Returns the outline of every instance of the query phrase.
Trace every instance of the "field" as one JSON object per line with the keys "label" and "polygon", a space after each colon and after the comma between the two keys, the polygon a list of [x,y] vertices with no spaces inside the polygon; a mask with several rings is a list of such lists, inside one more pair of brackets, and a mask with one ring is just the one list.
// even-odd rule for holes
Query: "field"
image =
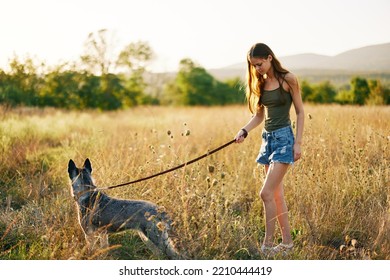
{"label": "field", "polygon": [[[71,158],[80,166],[88,156],[92,163],[95,182],[98,186],[107,186],[132,180],[156,173],[196,157],[231,140],[239,129],[249,120],[250,114],[244,106],[202,108],[143,107],[110,113],[28,109],[0,110],[0,259],[157,259],[161,257],[152,254],[134,232],[127,232],[110,236],[110,247],[88,251],[83,234],[77,222],[76,208],[70,193],[70,183],[67,172],[67,164]],[[308,260],[349,259],[390,259],[390,107],[354,107],[306,105],[303,158],[291,168],[285,178],[285,190],[295,247],[288,259]],[[260,128],[256,128],[242,144],[234,144],[204,159],[177,171],[134,185],[107,191],[110,195],[122,198],[150,200],[164,206],[173,220],[184,251],[193,259],[262,259],[259,250],[264,233],[263,206],[258,194],[263,182],[263,170],[255,164],[255,158],[260,146]]]}

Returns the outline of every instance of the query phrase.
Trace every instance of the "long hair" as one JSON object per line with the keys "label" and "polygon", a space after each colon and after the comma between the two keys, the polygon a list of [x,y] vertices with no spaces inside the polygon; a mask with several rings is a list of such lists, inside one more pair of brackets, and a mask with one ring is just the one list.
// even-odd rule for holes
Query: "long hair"
{"label": "long hair", "polygon": [[265,78],[257,72],[255,67],[250,62],[250,58],[259,58],[266,59],[270,54],[272,57],[271,64],[275,75],[280,85],[284,79],[285,81],[284,76],[289,72],[287,69],[283,68],[280,62],[276,57],[273,52],[266,44],[262,43],[257,43],[250,48],[247,55],[247,77],[246,92],[246,96],[248,103],[249,110],[253,113],[255,108],[257,112],[261,105],[260,99],[262,94],[265,82]]}

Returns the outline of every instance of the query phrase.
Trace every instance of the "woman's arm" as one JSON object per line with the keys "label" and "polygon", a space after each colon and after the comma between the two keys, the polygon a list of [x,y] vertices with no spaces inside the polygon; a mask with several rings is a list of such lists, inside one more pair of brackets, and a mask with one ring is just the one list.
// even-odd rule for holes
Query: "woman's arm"
{"label": "woman's arm", "polygon": [[262,123],[262,122],[264,119],[264,108],[265,107],[261,106],[258,111],[249,121],[237,134],[235,137],[236,142],[239,143],[243,142],[245,138],[244,136],[245,134],[244,130],[249,133],[252,130]]}
{"label": "woman's arm", "polygon": [[299,84],[297,79],[295,75],[291,73],[288,73],[285,78],[290,88],[289,91],[292,97],[293,102],[297,118],[296,125],[296,134],[294,148],[294,161],[298,160],[301,156],[301,151],[302,139],[304,123],[304,111],[302,99]]}

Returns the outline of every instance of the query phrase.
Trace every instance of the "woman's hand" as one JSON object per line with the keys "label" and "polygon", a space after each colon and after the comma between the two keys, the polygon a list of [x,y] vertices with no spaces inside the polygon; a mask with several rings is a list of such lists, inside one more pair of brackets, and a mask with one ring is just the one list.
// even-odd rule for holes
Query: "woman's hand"
{"label": "woman's hand", "polygon": [[237,134],[234,139],[235,139],[236,143],[242,143],[245,139],[247,137],[248,133],[245,129],[241,129]]}
{"label": "woman's hand", "polygon": [[301,145],[299,143],[295,143],[293,147],[294,155],[294,161],[296,161],[300,159],[301,157]]}

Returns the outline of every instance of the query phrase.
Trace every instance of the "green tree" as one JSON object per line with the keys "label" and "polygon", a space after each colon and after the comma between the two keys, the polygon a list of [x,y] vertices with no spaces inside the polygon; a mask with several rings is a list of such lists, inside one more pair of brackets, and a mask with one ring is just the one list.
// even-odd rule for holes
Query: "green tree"
{"label": "green tree", "polygon": [[[100,103],[98,107],[104,109],[117,109],[121,107],[128,107],[146,103],[152,101],[146,97],[146,89],[147,85],[144,80],[144,76],[146,71],[146,65],[153,56],[153,52],[148,43],[140,41],[135,43],[128,44],[119,54],[115,59],[114,52],[114,45],[109,38],[110,34],[105,28],[95,33],[90,33],[85,44],[85,54],[81,58],[87,72],[100,74],[100,89],[97,93],[97,99]],[[124,74],[113,75],[113,69],[124,70]]]}
{"label": "green tree", "polygon": [[334,102],[337,92],[334,86],[328,81],[324,81],[324,82],[319,84],[315,89],[315,91],[319,97],[319,102],[322,103],[330,103]]}
{"label": "green tree", "polygon": [[79,109],[90,108],[100,108],[101,92],[101,77],[92,74],[84,72],[85,73],[79,73],[78,78],[78,95],[80,98],[80,105]]}
{"label": "green tree", "polygon": [[302,98],[303,101],[307,101],[309,98],[313,93],[313,89],[309,83],[305,80],[303,80],[300,85],[301,92]]}
{"label": "green tree", "polygon": [[335,98],[335,101],[340,104],[353,104],[354,100],[354,98],[351,91],[346,89],[340,89],[337,94]]}
{"label": "green tree", "polygon": [[12,106],[22,105],[29,106],[38,106],[38,95],[40,88],[43,84],[41,76],[37,73],[39,69],[31,58],[26,58],[23,62],[16,56],[11,59],[9,65],[11,70],[7,73],[1,69],[0,76],[0,102]]}
{"label": "green tree", "polygon": [[140,41],[135,43],[131,43],[124,48],[120,53],[117,60],[117,66],[123,68],[131,73],[125,83],[126,93],[125,103],[124,103],[126,107],[133,106],[139,104],[144,104],[157,103],[154,99],[146,94],[147,85],[144,79],[144,76],[146,72],[146,67],[147,63],[151,60],[153,56],[153,52],[151,48],[147,42]]}
{"label": "green tree", "polygon": [[161,100],[161,104],[180,105],[221,105],[239,103],[243,103],[245,100],[245,96],[242,83],[239,78],[232,79],[225,82],[222,82],[217,80],[201,66],[197,65],[189,58],[185,58],[180,61],[179,70],[174,80],[165,84]]}
{"label": "green tree", "polygon": [[194,67],[188,72],[183,72],[179,73],[178,83],[183,87],[186,98],[185,99],[185,105],[210,105],[214,104],[212,96],[214,92],[214,79],[204,68],[200,67]]}
{"label": "green tree", "polygon": [[390,103],[390,88],[386,87],[384,89],[384,100],[386,105],[389,105]]}
{"label": "green tree", "polygon": [[353,103],[355,104],[364,105],[366,100],[368,97],[370,93],[370,89],[367,80],[363,78],[357,77],[356,77],[351,80],[351,90],[353,97]]}
{"label": "green tree", "polygon": [[237,77],[238,78],[229,79],[224,82],[216,81],[215,82],[212,98],[212,105],[216,105],[239,104],[245,104],[245,89],[243,84],[241,80]]}
{"label": "green tree", "polygon": [[370,91],[370,93],[368,97],[365,102],[368,105],[382,105],[386,104],[385,97],[385,91],[380,81],[378,80],[369,80],[368,83]]}
{"label": "green tree", "polygon": [[117,67],[125,67],[133,71],[145,70],[147,64],[153,57],[153,52],[150,46],[147,42],[139,41],[140,42],[132,43],[128,44],[120,53],[116,62]]}
{"label": "green tree", "polygon": [[319,103],[331,103],[335,101],[335,97],[337,93],[336,90],[332,84],[328,81],[325,81],[321,83],[312,87],[307,86],[309,85],[304,84],[305,99],[303,99],[310,102]]}
{"label": "green tree", "polygon": [[164,91],[164,97],[162,103],[164,104],[187,105],[221,105],[235,102],[238,98],[233,95],[238,94],[238,90],[234,88],[237,85],[232,86],[227,83],[223,83],[217,80],[202,67],[197,65],[190,59],[187,58],[180,61],[179,70],[174,80],[166,85]]}
{"label": "green tree", "polygon": [[43,106],[47,106],[67,108],[80,108],[80,97],[78,93],[79,87],[78,77],[79,73],[72,71],[63,71],[60,66],[49,73],[45,74],[45,82],[40,91],[39,105],[43,107]]}

